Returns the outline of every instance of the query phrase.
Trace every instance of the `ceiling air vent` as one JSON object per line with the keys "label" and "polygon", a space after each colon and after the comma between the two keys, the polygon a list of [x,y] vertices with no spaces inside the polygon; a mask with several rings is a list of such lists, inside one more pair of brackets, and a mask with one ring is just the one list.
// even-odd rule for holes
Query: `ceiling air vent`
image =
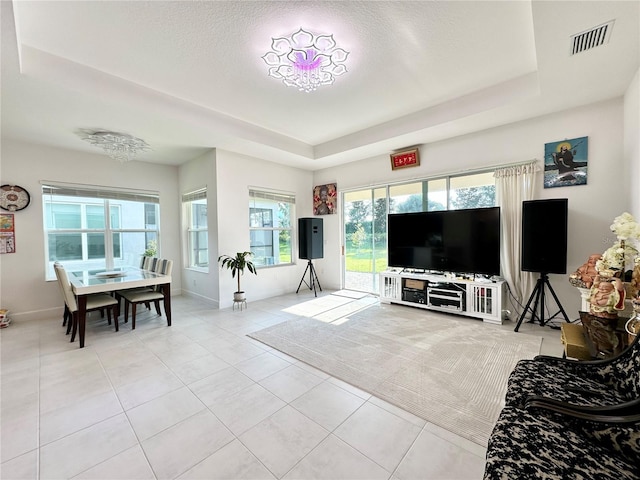
{"label": "ceiling air vent", "polygon": [[614,19],[604,24],[592,28],[588,30],[571,36],[571,55],[573,55],[608,43],[614,22]]}

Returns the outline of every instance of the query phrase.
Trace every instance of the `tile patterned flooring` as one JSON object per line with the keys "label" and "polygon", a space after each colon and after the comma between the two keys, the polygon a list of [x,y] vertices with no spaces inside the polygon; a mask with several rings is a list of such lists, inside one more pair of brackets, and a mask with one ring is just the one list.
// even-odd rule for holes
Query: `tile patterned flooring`
{"label": "tile patterned flooring", "polygon": [[[88,320],[86,348],[70,343],[59,317],[45,321],[15,322],[1,332],[1,448],[0,479],[387,479],[481,479],[484,467],[484,448],[251,339],[244,334],[302,315],[321,315],[333,308],[328,291],[315,298],[309,292],[250,302],[246,310],[216,310],[197,300],[181,296],[173,298],[173,326],[167,329],[165,319],[147,311],[139,316],[135,332],[125,323],[117,334],[98,314]],[[542,354],[562,355],[559,331],[524,323],[519,332],[543,337]],[[422,310],[398,306],[379,305],[375,300],[366,315],[399,308],[421,316]],[[488,328],[481,322],[468,319],[473,328]],[[514,323],[508,322],[500,328],[513,329]]]}

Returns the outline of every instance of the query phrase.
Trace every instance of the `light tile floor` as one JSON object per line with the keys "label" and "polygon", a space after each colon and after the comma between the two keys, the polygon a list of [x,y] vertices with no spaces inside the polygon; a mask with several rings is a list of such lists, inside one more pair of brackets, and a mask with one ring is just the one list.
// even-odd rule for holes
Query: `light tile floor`
{"label": "light tile floor", "polygon": [[[481,479],[483,474],[485,449],[245,336],[246,334],[300,315],[325,316],[352,312],[360,307],[356,300],[332,302],[335,297],[324,291],[316,300],[310,291],[250,303],[246,310],[215,310],[200,301],[184,297],[173,297],[173,326],[167,329],[165,319],[147,311],[138,318],[136,331],[123,324],[118,334],[96,314],[88,321],[86,347],[70,344],[59,317],[45,321],[15,322],[1,332],[1,479],[8,479],[363,479]],[[542,354],[562,355],[559,331],[525,322],[519,332],[543,337]],[[423,310],[378,304],[373,298],[367,316],[398,307],[406,315],[423,315]],[[489,328],[483,322],[468,319],[473,328]],[[515,324],[508,322],[500,328],[513,329]]]}

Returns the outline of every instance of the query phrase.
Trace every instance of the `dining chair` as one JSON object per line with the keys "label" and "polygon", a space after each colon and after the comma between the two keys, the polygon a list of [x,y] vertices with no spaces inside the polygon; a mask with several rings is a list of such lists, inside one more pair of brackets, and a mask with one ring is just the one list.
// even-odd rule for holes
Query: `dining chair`
{"label": "dining chair", "polygon": [[143,268],[150,271],[155,271],[157,264],[160,259],[157,257],[146,257],[146,261]]}
{"label": "dining chair", "polygon": [[143,256],[140,266],[141,269],[146,270],[153,271],[157,262],[158,262],[159,258],[155,257]]}
{"label": "dining chair", "polygon": [[[63,265],[59,262],[54,262],[54,272],[55,270],[58,285],[60,289],[61,295],[63,299],[64,305],[63,321],[62,326],[67,326],[66,334],[69,334],[72,328],[72,316],[70,311],[66,303],[65,298],[65,294],[64,289],[60,280],[58,271],[55,267]],[[100,311],[102,317],[104,317],[104,307]],[[109,317],[108,323],[111,324],[111,321]]]}
{"label": "dining chair", "polygon": [[[170,275],[172,268],[168,266],[168,260],[155,257],[146,257],[147,261],[145,264],[145,269],[152,272]],[[158,291],[160,287],[157,285],[146,287],[140,287],[134,290],[141,291]],[[145,302],[146,307],[150,310],[150,302]]]}
{"label": "dining chair", "polygon": [[61,296],[62,296],[64,305],[63,321],[62,326],[67,326],[67,334],[69,334],[72,326],[71,313],[68,308],[66,303],[65,294],[59,275],[57,267],[62,265],[58,262],[54,262],[54,271],[56,275],[57,283],[59,287]]}
{"label": "dining chair", "polygon": [[[71,342],[75,341],[75,337],[77,330],[78,305],[65,269],[60,263],[55,263],[54,268],[65,304],[65,315],[67,323],[67,334],[71,332]],[[113,311],[115,327],[115,331],[119,331],[118,317],[119,313],[118,301],[113,297],[107,294],[100,293],[87,295],[87,304],[86,308],[87,312],[100,310],[101,311],[106,310],[109,324],[111,324],[111,315]]]}
{"label": "dining chair", "polygon": [[[136,308],[138,304],[143,303],[149,305],[153,301],[157,314],[161,316],[160,305],[160,301],[164,299],[164,294],[160,286],[156,286],[147,290],[132,289],[119,291],[119,295],[124,299],[124,320],[126,324],[128,321],[129,306],[132,305],[132,321],[131,328],[135,330],[136,312]],[[156,259],[153,266],[154,272],[170,276],[172,271],[172,261],[164,259]]]}
{"label": "dining chair", "polygon": [[[153,271],[153,266],[154,266],[158,258],[146,256],[142,256],[140,261],[139,268],[142,270]],[[118,290],[113,293],[119,303],[122,298],[122,290]],[[150,287],[138,287],[129,290],[144,291],[149,291],[153,289]],[[146,306],[150,309],[149,305]]]}

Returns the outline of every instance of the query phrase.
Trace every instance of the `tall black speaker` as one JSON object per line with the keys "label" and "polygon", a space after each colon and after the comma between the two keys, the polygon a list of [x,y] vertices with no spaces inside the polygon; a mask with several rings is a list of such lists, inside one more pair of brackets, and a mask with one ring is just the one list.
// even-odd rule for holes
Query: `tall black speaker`
{"label": "tall black speaker", "polygon": [[566,274],[567,254],[567,233],[568,199],[546,199],[542,200],[524,201],[522,207],[522,247],[521,270],[526,271],[544,273]]}
{"label": "tall black speaker", "polygon": [[298,223],[299,251],[299,259],[312,259],[323,258],[323,220],[319,218],[299,218]]}

